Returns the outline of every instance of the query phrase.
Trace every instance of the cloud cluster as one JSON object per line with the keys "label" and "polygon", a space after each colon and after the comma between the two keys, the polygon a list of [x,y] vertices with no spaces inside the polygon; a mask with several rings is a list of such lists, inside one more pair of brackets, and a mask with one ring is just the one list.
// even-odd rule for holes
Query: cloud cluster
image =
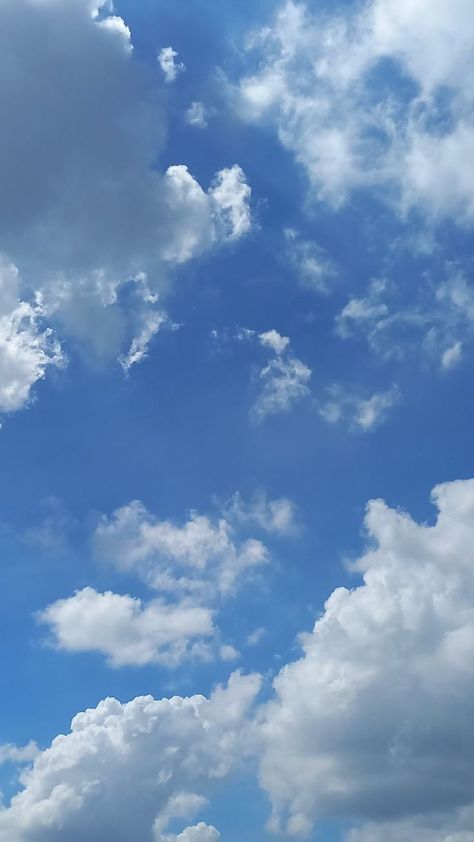
{"label": "cloud cluster", "polygon": [[[272,329],[261,333],[249,328],[239,328],[234,334],[224,331],[222,335],[215,331],[211,334],[215,340],[226,339],[257,343],[271,355],[269,361],[254,374],[254,387],[258,393],[250,411],[250,418],[256,423],[262,423],[268,416],[288,412],[303,399],[313,396],[314,390],[309,386],[313,370],[294,355],[289,338]],[[349,432],[370,432],[385,422],[390,412],[401,400],[401,392],[396,384],[383,391],[367,394],[351,386],[335,383],[324,388],[314,401],[321,419],[331,424],[342,423]],[[337,332],[345,338],[350,335],[345,323],[346,311],[336,318]],[[461,352],[455,347],[449,347],[447,365],[455,365]],[[260,524],[268,515],[261,511]],[[350,301],[347,310],[352,306]],[[384,305],[383,313],[387,312]]]}
{"label": "cloud cluster", "polygon": [[259,69],[244,76],[230,92],[236,108],[245,120],[271,122],[280,139],[305,169],[317,197],[338,208],[355,189],[381,189],[397,203],[402,214],[414,206],[433,218],[451,216],[462,221],[474,216],[474,182],[471,176],[474,124],[472,41],[474,34],[469,0],[456,0],[447,7],[443,0],[369,0],[331,11],[311,11],[306,5],[289,0],[282,5],[273,22],[249,38],[247,47]]}
{"label": "cloud cluster", "polygon": [[263,727],[265,746],[260,778],[274,805],[273,828],[282,827],[295,836],[305,836],[318,818],[335,816],[364,824],[350,836],[351,842],[378,842],[382,839],[420,839],[439,842],[467,839],[466,811],[474,809],[472,788],[474,729],[469,705],[474,689],[474,589],[472,573],[474,562],[474,480],[437,485],[431,497],[439,510],[435,525],[417,524],[407,515],[376,499],[368,505],[365,522],[370,544],[353,569],[362,575],[363,583],[354,589],[338,588],[330,597],[312,633],[302,635],[303,657],[283,669],[275,682],[276,698],[265,708]]}
{"label": "cloud cluster", "polygon": [[465,347],[471,346],[474,338],[474,289],[463,271],[454,264],[446,264],[442,276],[437,283],[420,283],[408,302],[408,292],[403,283],[393,283],[384,278],[372,280],[368,285],[363,295],[351,298],[337,316],[335,321],[336,333],[345,340],[364,337],[370,349],[379,357],[401,359],[409,355],[421,354],[423,359],[446,371],[456,366],[461,361]]}
{"label": "cloud cluster", "polygon": [[49,748],[39,753],[32,767],[21,774],[23,790],[13,798],[10,806],[0,809],[0,839],[10,842],[49,842],[66,839],[70,842],[137,839],[149,842],[159,842],[178,839],[182,842],[213,842],[219,838],[216,829],[203,823],[187,827],[178,837],[165,835],[171,820],[190,820],[206,805],[206,797],[219,780],[227,776],[252,750],[250,713],[260,686],[259,676],[234,673],[226,687],[218,687],[208,699],[202,696],[155,700],[152,696],[138,697],[125,705],[112,698],[100,702],[98,706],[74,716],[69,734],[56,737]]}
{"label": "cloud cluster", "polygon": [[345,424],[351,432],[370,432],[379,426],[385,421],[390,410],[399,403],[401,396],[399,388],[394,386],[384,392],[374,393],[368,397],[362,396],[352,391],[343,388],[337,384],[326,389],[328,399],[320,404],[319,413],[324,420],[331,424]]}
{"label": "cloud cluster", "polygon": [[[34,760],[34,767],[21,775],[25,788],[0,815],[0,838],[25,840],[97,838],[123,820],[126,839],[133,805],[139,808],[140,838],[170,842],[179,839],[218,839],[216,828],[201,823],[187,826],[179,836],[167,830],[172,818],[190,820],[203,805],[210,777],[226,774],[235,760],[247,752],[251,743],[261,756],[260,781],[274,804],[270,827],[303,839],[318,821],[336,816],[348,823],[347,842],[403,842],[415,838],[425,842],[471,842],[474,805],[472,787],[474,731],[470,703],[474,689],[474,582],[474,479],[436,486],[431,496],[439,512],[433,524],[418,524],[407,514],[375,499],[368,504],[365,525],[369,541],[363,555],[350,567],[363,581],[353,589],[339,588],[332,593],[312,632],[301,635],[302,658],[285,666],[274,682],[274,697],[259,708],[251,729],[245,714],[260,684],[256,677],[233,676],[227,690],[219,689],[208,702],[200,697],[189,700],[136,699],[128,705],[109,700],[74,720],[71,734],[57,738],[50,749],[37,755],[36,746],[19,751],[6,746],[5,759]],[[87,607],[78,608],[70,628],[79,637]],[[146,546],[162,547],[163,535],[146,539]],[[118,814],[110,808],[119,789],[123,793]],[[178,553],[189,556],[190,546],[184,536]],[[113,623],[114,608],[104,604],[104,616]]]}
{"label": "cloud cluster", "polygon": [[152,514],[137,500],[101,519],[94,533],[93,544],[96,557],[118,570],[132,572],[141,579],[155,595],[146,602],[131,596],[109,592],[101,593],[89,586],[66,598],[57,600],[38,615],[39,621],[49,627],[55,647],[71,652],[99,652],[105,655],[109,664],[114,667],[155,663],[174,666],[189,658],[210,660],[218,655],[222,660],[234,660],[239,654],[232,645],[222,643],[214,618],[224,602],[234,597],[240,587],[255,576],[255,572],[270,561],[269,551],[261,539],[245,536],[250,528],[278,534],[290,531],[293,525],[294,508],[290,501],[259,498],[247,505],[237,494],[217,519],[191,512],[189,519],[181,525],[161,519]]}

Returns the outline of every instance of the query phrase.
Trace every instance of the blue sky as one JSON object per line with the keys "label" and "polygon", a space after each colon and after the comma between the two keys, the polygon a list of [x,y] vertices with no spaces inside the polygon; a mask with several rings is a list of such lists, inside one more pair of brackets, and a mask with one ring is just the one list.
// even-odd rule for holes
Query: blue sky
{"label": "blue sky", "polygon": [[471,17],[467,0],[455,0],[448,11],[440,0],[375,0],[328,3],[135,0],[0,0],[0,104],[4,127],[0,144],[0,400],[0,541],[2,685],[0,696],[0,840],[143,840],[147,842],[233,842],[286,838],[347,842],[472,842],[472,716],[474,625],[474,454],[472,450],[474,302],[472,258],[474,112]]}

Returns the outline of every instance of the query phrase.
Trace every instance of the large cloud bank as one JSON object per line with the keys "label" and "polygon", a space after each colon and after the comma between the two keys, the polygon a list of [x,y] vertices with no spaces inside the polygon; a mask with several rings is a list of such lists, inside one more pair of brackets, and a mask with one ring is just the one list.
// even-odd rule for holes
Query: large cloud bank
{"label": "large cloud bank", "polygon": [[248,537],[249,528],[254,526],[258,532],[275,533],[291,531],[295,509],[288,500],[268,500],[262,495],[246,505],[237,494],[217,519],[191,511],[188,521],[181,524],[161,519],[151,513],[137,500],[117,510],[109,517],[103,516],[94,531],[93,544],[97,559],[120,571],[135,573],[151,590],[153,598],[146,602],[123,593],[98,592],[92,587],[86,587],[69,597],[57,600],[40,613],[39,620],[50,628],[55,647],[72,652],[102,652],[112,666],[141,666],[152,662],[174,667],[184,660],[196,659],[212,660],[218,653],[221,658],[233,660],[239,653],[229,644],[221,644],[219,630],[214,621],[221,607],[235,596],[240,587],[253,580],[259,570],[271,561],[269,550],[259,537]]}
{"label": "large cloud bank", "polygon": [[[36,757],[33,767],[22,774],[23,791],[14,798],[10,807],[0,812],[0,839],[10,842],[49,842],[66,839],[70,842],[137,839],[152,842],[175,839],[173,835],[166,835],[169,823],[176,818],[184,824],[205,806],[207,795],[219,780],[230,774],[251,749],[249,714],[260,685],[258,676],[243,676],[235,673],[226,687],[218,687],[209,699],[202,696],[156,700],[150,696],[136,698],[125,705],[114,699],[105,699],[95,708],[79,714],[73,719],[70,732],[55,739],[50,747]],[[185,829],[176,839],[196,842],[213,842],[219,837],[216,829],[201,822]]]}
{"label": "large cloud bank", "polygon": [[[350,591],[341,587],[331,595],[311,634],[302,635],[303,657],[283,669],[275,682],[276,699],[267,706],[264,716],[264,753],[260,777],[274,804],[273,827],[283,827],[296,836],[304,835],[319,817],[347,818],[372,823],[356,833],[352,840],[406,839],[455,840],[448,834],[467,817],[459,810],[474,805],[472,785],[474,728],[471,710],[474,686],[474,480],[440,485],[433,490],[433,500],[439,511],[435,525],[417,524],[408,515],[377,500],[369,503],[365,522],[370,545],[354,567],[363,575],[363,584]],[[404,818],[409,824],[392,825]]]}

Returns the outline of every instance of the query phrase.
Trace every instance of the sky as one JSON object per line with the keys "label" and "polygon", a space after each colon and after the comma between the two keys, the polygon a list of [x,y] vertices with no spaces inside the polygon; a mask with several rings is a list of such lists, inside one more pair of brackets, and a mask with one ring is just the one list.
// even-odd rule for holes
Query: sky
{"label": "sky", "polygon": [[474,450],[472,445],[474,329],[473,239],[474,205],[474,21],[469,0],[255,0],[0,0],[0,581],[1,585],[0,840],[7,842],[269,842],[273,839],[347,842],[474,842],[474,724]]}

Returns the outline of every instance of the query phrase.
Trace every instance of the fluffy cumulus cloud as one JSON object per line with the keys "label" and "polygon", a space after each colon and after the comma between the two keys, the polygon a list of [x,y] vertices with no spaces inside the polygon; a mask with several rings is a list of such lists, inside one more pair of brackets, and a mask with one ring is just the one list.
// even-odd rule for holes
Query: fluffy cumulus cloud
{"label": "fluffy cumulus cloud", "polygon": [[281,335],[274,328],[258,335],[258,340],[262,346],[271,350],[277,355],[281,355],[288,349],[290,342],[289,338]]}
{"label": "fluffy cumulus cloud", "polygon": [[43,320],[44,314],[41,300],[37,297],[30,301],[21,301],[20,280],[17,268],[0,257],[0,412],[8,412],[20,409],[30,401],[32,386],[43,377],[50,366],[61,366],[66,362],[59,343],[55,338],[51,329],[44,326]]}
{"label": "fluffy cumulus cloud", "polygon": [[154,594],[147,602],[125,594],[98,591],[88,586],[70,596],[57,600],[38,615],[38,620],[49,628],[54,647],[71,652],[101,652],[112,667],[127,665],[139,666],[154,663],[173,667],[187,658],[233,660],[239,657],[238,651],[230,643],[222,643],[214,618],[225,601],[233,597],[245,582],[254,579],[257,571],[270,560],[269,550],[259,538],[240,537],[252,527],[268,532],[283,533],[292,529],[293,509],[290,501],[258,499],[248,508],[237,494],[221,516],[215,519],[192,512],[188,521],[180,525],[152,515],[140,502],[134,501],[101,520],[94,533],[94,550],[98,559],[119,570],[135,573]]}
{"label": "fluffy cumulus cloud", "polygon": [[402,211],[419,206],[433,217],[452,216],[463,221],[474,216],[474,182],[471,176],[474,124],[472,40],[474,33],[469,0],[456,0],[448,6],[441,0],[369,0],[331,11],[310,11],[309,6],[289,0],[281,6],[273,22],[249,38],[247,48],[257,52],[258,70],[244,76],[231,91],[236,108],[246,120],[269,121],[275,126],[280,139],[306,171],[317,196],[335,206],[341,205],[352,191],[361,188],[390,188]]}
{"label": "fluffy cumulus cloud", "polygon": [[181,833],[177,835],[171,834],[161,835],[159,838],[159,842],[217,842],[220,838],[220,834],[214,826],[210,826],[202,822],[198,824],[187,828]]}
{"label": "fluffy cumulus cloud", "polygon": [[[213,183],[204,189],[181,163],[161,173],[156,164],[163,146],[165,116],[156,94],[162,82],[153,75],[149,79],[133,53],[130,30],[103,0],[42,0],[2,0],[0,7],[0,109],[3,129],[0,140],[0,183],[2,198],[0,213],[0,251],[20,271],[27,301],[40,289],[43,315],[62,334],[100,359],[124,355],[126,367],[144,357],[148,342],[166,320],[157,296],[166,289],[169,265],[183,262],[215,246],[241,237],[250,228],[249,189],[240,167],[232,165],[218,173]],[[39,334],[31,353],[31,327],[18,338],[29,374],[17,378],[32,382],[43,374],[51,353],[44,334]],[[12,408],[25,402],[26,384],[19,398],[11,397]]]}
{"label": "fluffy cumulus cloud", "polygon": [[167,83],[170,83],[175,81],[179,73],[182,73],[185,69],[184,64],[176,61],[178,54],[171,46],[169,46],[161,49],[161,50],[158,56],[158,61]]}
{"label": "fluffy cumulus cloud", "polygon": [[409,515],[375,499],[368,505],[365,523],[370,543],[353,568],[364,580],[352,590],[338,588],[330,597],[312,632],[302,636],[303,657],[285,667],[275,681],[276,698],[268,704],[263,715],[264,752],[260,779],[274,803],[273,828],[282,827],[297,837],[305,836],[319,817],[335,817],[359,822],[348,838],[353,842],[418,839],[433,842],[471,842],[474,801],[472,788],[474,729],[470,703],[474,689],[474,589],[472,573],[474,562],[474,480],[437,485],[431,496],[439,512],[433,525],[416,523]]}
{"label": "fluffy cumulus cloud", "polygon": [[182,826],[205,806],[207,794],[250,753],[252,728],[248,718],[261,682],[257,676],[234,673],[226,687],[218,687],[208,699],[202,696],[155,700],[152,696],[139,697],[124,705],[112,698],[102,701],[97,707],[74,716],[69,733],[56,737],[50,746],[35,758],[33,766],[21,774],[22,791],[13,798],[9,806],[0,810],[0,839],[10,842],[48,842],[67,839],[71,842],[137,839],[147,842],[158,842],[178,839],[182,842],[215,842],[219,837],[216,829],[201,822],[187,827],[179,835],[166,835],[170,821],[179,820]]}
{"label": "fluffy cumulus cloud", "polygon": [[39,615],[40,622],[47,624],[52,631],[57,648],[72,652],[97,651],[105,655],[112,666],[117,667],[128,665],[142,666],[151,663],[159,663],[172,666],[189,657],[201,657],[208,654],[204,642],[215,634],[211,612],[208,608],[190,603],[167,604],[161,600],[154,600],[145,605],[138,599],[110,592],[100,593],[90,587],[86,587],[70,598],[58,600]]}
{"label": "fluffy cumulus cloud", "polygon": [[268,551],[261,541],[253,538],[239,539],[230,520],[223,516],[214,520],[207,516],[192,512],[188,521],[180,525],[154,516],[137,500],[118,510],[110,518],[104,517],[97,527],[94,538],[95,554],[123,570],[136,570],[154,588],[180,594],[225,596],[234,592],[243,577],[256,567],[268,561]]}

